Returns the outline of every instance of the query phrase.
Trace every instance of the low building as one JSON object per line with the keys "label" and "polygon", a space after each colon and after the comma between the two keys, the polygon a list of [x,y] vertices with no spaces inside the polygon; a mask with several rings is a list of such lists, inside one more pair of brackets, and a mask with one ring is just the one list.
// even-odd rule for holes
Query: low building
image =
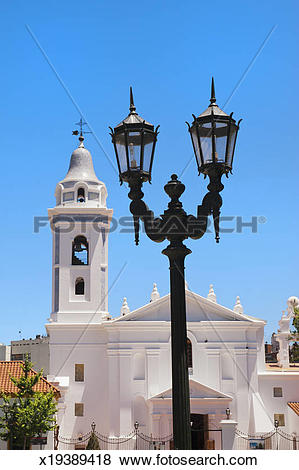
{"label": "low building", "polygon": [[25,360],[26,354],[29,360],[33,363],[33,368],[38,371],[43,369],[43,375],[46,376],[49,372],[49,336],[36,335],[34,339],[33,338],[11,341],[11,361],[20,361]]}
{"label": "low building", "polygon": [[2,343],[0,343],[0,361],[9,361],[11,358],[11,347],[10,345],[6,345]]}

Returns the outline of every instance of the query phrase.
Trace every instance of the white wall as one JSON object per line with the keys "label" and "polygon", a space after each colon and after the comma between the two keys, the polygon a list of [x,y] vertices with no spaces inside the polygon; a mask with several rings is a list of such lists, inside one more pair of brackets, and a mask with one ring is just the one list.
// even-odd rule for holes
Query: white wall
{"label": "white wall", "polygon": [[[282,429],[286,432],[291,433],[295,431],[299,434],[299,423],[297,418],[295,412],[291,410],[287,404],[289,402],[298,402],[299,380],[299,374],[295,372],[278,372],[276,373],[270,372],[267,374],[265,373],[259,376],[259,391],[264,403],[266,404],[267,410],[274,424],[274,414],[279,413],[285,415],[285,422],[286,426]],[[273,396],[273,387],[281,387],[283,396],[281,398]]]}
{"label": "white wall", "polygon": [[0,361],[9,361],[10,359],[11,351],[11,347],[0,343]]}

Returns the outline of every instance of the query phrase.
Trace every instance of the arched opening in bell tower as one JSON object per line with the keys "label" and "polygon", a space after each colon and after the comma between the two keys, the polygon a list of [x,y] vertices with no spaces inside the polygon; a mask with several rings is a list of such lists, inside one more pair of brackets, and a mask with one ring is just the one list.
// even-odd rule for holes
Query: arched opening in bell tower
{"label": "arched opening in bell tower", "polygon": [[83,203],[84,201],[85,203],[85,189],[81,187],[78,189],[77,196],[77,202]]}
{"label": "arched opening in bell tower", "polygon": [[80,235],[80,236],[75,237],[75,238],[72,245],[72,265],[88,265],[88,243],[86,237]]}
{"label": "arched opening in bell tower", "polygon": [[83,278],[81,277],[80,277],[76,279],[75,284],[75,295],[84,295],[85,291],[85,283]]}

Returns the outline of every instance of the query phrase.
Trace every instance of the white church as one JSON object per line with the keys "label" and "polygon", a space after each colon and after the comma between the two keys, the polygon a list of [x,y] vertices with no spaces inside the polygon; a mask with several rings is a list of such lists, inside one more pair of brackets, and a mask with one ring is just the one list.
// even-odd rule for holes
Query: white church
{"label": "white church", "polygon": [[[147,435],[167,436],[172,434],[170,323],[170,296],[160,297],[157,286],[153,288],[150,302],[131,312],[125,298],[119,317],[110,316],[108,309],[108,246],[109,224],[113,211],[106,206],[107,191],[105,184],[97,179],[94,169],[91,154],[84,146],[82,136],[78,147],[72,154],[68,172],[64,179],[57,184],[55,193],[56,205],[48,211],[53,235],[53,268],[52,312],[46,326],[50,341],[50,373],[47,380],[59,387],[61,395],[58,405],[58,423],[61,436],[75,439],[89,431],[91,422],[95,422],[99,433],[112,437],[125,436],[134,429],[134,423],[138,422],[139,430]],[[245,314],[239,298],[233,310],[218,304],[212,285],[206,298],[186,288],[186,294],[191,421],[212,430],[206,439],[214,442],[214,448],[222,447],[212,429],[221,429],[225,424],[246,434],[263,434],[274,430],[274,420],[287,433],[299,433],[299,413],[294,404],[299,403],[299,368],[289,366],[288,359],[288,346],[282,350],[280,364],[271,366],[265,363],[264,342],[264,320]],[[298,300],[294,297],[288,300],[288,326]],[[195,448],[207,448],[205,443],[193,443]]]}

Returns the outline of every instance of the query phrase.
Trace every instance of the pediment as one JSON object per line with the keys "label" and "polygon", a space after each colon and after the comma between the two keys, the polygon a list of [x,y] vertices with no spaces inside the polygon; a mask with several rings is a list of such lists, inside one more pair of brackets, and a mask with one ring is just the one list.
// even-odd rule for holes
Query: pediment
{"label": "pediment", "polygon": [[[236,313],[232,310],[205,298],[191,291],[187,290],[186,293],[186,306],[187,322],[200,322],[204,321],[208,322],[215,321],[228,321],[237,322],[241,321],[250,322],[259,322],[262,320],[243,314]],[[115,322],[140,321],[153,321],[170,322],[170,294],[169,294],[155,301],[145,305],[125,315],[114,320]]]}
{"label": "pediment", "polygon": [[[232,397],[199,382],[191,379],[189,381],[189,390],[191,399],[225,399],[231,401]],[[172,399],[172,388],[161,392],[150,398],[150,400],[161,399]]]}

